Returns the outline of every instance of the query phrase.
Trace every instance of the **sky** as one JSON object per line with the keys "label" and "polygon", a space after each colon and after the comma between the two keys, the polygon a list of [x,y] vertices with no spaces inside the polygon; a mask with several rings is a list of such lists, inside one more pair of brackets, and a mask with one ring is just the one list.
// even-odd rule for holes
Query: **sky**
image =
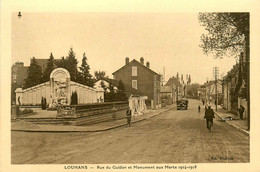
{"label": "sky", "polygon": [[12,14],[12,64],[18,61],[23,62],[28,66],[31,58],[49,58],[51,51],[57,60],[63,56],[67,56],[71,46],[74,50],[80,66],[83,54],[86,53],[91,74],[99,70],[105,71],[111,78],[113,72],[122,67],[125,63],[125,58],[129,57],[130,61],[134,59],[139,61],[142,56],[145,62],[149,61],[151,69],[158,73],[163,73],[165,67],[165,78],[166,82],[171,76],[176,76],[177,72],[184,75],[190,74],[192,83],[196,82],[202,84],[208,80],[213,79],[213,66],[219,67],[220,76],[225,75],[232,67],[236,63],[235,58],[214,59],[213,55],[205,55],[199,46],[200,42],[200,37],[202,33],[207,33],[197,20],[197,13],[143,13],[139,12],[133,13],[78,13],[50,13],[44,13],[22,13],[22,17],[19,19],[16,12]]}

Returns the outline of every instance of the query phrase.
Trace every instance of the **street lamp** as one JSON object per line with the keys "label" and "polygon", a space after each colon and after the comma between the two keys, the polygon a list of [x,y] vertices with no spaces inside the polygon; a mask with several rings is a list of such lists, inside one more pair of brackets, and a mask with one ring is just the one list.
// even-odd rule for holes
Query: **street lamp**
{"label": "street lamp", "polygon": [[18,15],[19,19],[22,17],[21,12],[18,12]]}

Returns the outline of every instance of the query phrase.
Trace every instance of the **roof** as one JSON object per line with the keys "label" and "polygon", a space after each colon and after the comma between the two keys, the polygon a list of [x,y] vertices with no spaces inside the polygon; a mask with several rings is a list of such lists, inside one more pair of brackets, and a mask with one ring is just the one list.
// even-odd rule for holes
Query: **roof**
{"label": "roof", "polygon": [[124,69],[128,66],[134,63],[137,63],[138,64],[149,71],[155,74],[160,76],[160,75],[149,68],[142,64],[138,61],[134,59],[132,61],[122,67],[116,71],[111,74],[115,75],[114,74],[119,72],[120,71]]}
{"label": "roof", "polygon": [[99,80],[103,80],[109,83],[114,86],[118,87],[119,83],[119,80],[108,78],[105,77]]}
{"label": "roof", "polygon": [[161,93],[165,93],[173,91],[172,90],[171,86],[162,86],[160,87],[161,89]]}
{"label": "roof", "polygon": [[239,65],[237,64],[232,66],[234,67],[228,72],[226,76],[224,76],[223,80],[223,84],[227,84],[231,79],[235,77],[239,70]]}
{"label": "roof", "polygon": [[[215,80],[212,80],[205,83],[205,85],[206,87],[210,85],[215,84]],[[218,84],[222,84],[224,82],[220,79],[218,79]]]}
{"label": "roof", "polygon": [[180,80],[179,82],[178,79],[174,77],[171,77],[167,82],[165,85],[166,86],[172,86],[172,84],[176,85],[177,86],[181,86]]}

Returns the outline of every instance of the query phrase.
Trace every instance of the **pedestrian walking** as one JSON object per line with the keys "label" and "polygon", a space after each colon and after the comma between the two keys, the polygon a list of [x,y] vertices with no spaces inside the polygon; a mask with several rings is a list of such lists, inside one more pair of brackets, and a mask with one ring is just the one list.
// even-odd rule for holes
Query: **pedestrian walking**
{"label": "pedestrian walking", "polygon": [[129,106],[126,112],[127,123],[128,124],[126,125],[130,127],[131,123],[131,110]]}
{"label": "pedestrian walking", "polygon": [[211,131],[211,126],[213,126],[213,118],[216,118],[214,116],[214,112],[211,108],[211,106],[207,106],[209,107],[205,110],[205,114],[204,119],[206,118],[206,125],[208,130]]}
{"label": "pedestrian walking", "polygon": [[200,112],[200,110],[201,108],[199,104],[198,109],[199,114]]}
{"label": "pedestrian walking", "polygon": [[203,106],[205,104],[205,100],[202,100]]}

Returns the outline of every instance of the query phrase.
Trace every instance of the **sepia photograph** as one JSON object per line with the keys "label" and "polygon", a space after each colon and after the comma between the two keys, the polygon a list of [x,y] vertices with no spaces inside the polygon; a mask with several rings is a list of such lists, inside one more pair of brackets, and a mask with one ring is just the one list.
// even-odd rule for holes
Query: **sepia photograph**
{"label": "sepia photograph", "polygon": [[4,66],[11,72],[5,74],[9,79],[8,105],[10,114],[8,118],[9,133],[10,165],[17,167],[21,165],[57,165],[60,170],[90,170],[117,171],[146,170],[150,171],[161,170],[171,171],[176,170],[199,170],[199,165],[237,164],[243,167],[252,163],[252,142],[252,131],[255,112],[251,110],[255,93],[252,89],[255,81],[252,77],[251,41],[252,31],[252,14],[249,10],[229,11],[214,10],[205,12],[205,10],[188,12],[184,11],[94,11],[29,11],[15,8],[10,14],[10,62]]}
{"label": "sepia photograph", "polygon": [[81,163],[191,163],[250,162],[249,153],[250,113],[249,109],[250,105],[249,88],[249,36],[250,28],[249,23],[250,13],[99,13],[25,13],[20,12],[12,14],[12,98],[11,145],[12,164]]}

